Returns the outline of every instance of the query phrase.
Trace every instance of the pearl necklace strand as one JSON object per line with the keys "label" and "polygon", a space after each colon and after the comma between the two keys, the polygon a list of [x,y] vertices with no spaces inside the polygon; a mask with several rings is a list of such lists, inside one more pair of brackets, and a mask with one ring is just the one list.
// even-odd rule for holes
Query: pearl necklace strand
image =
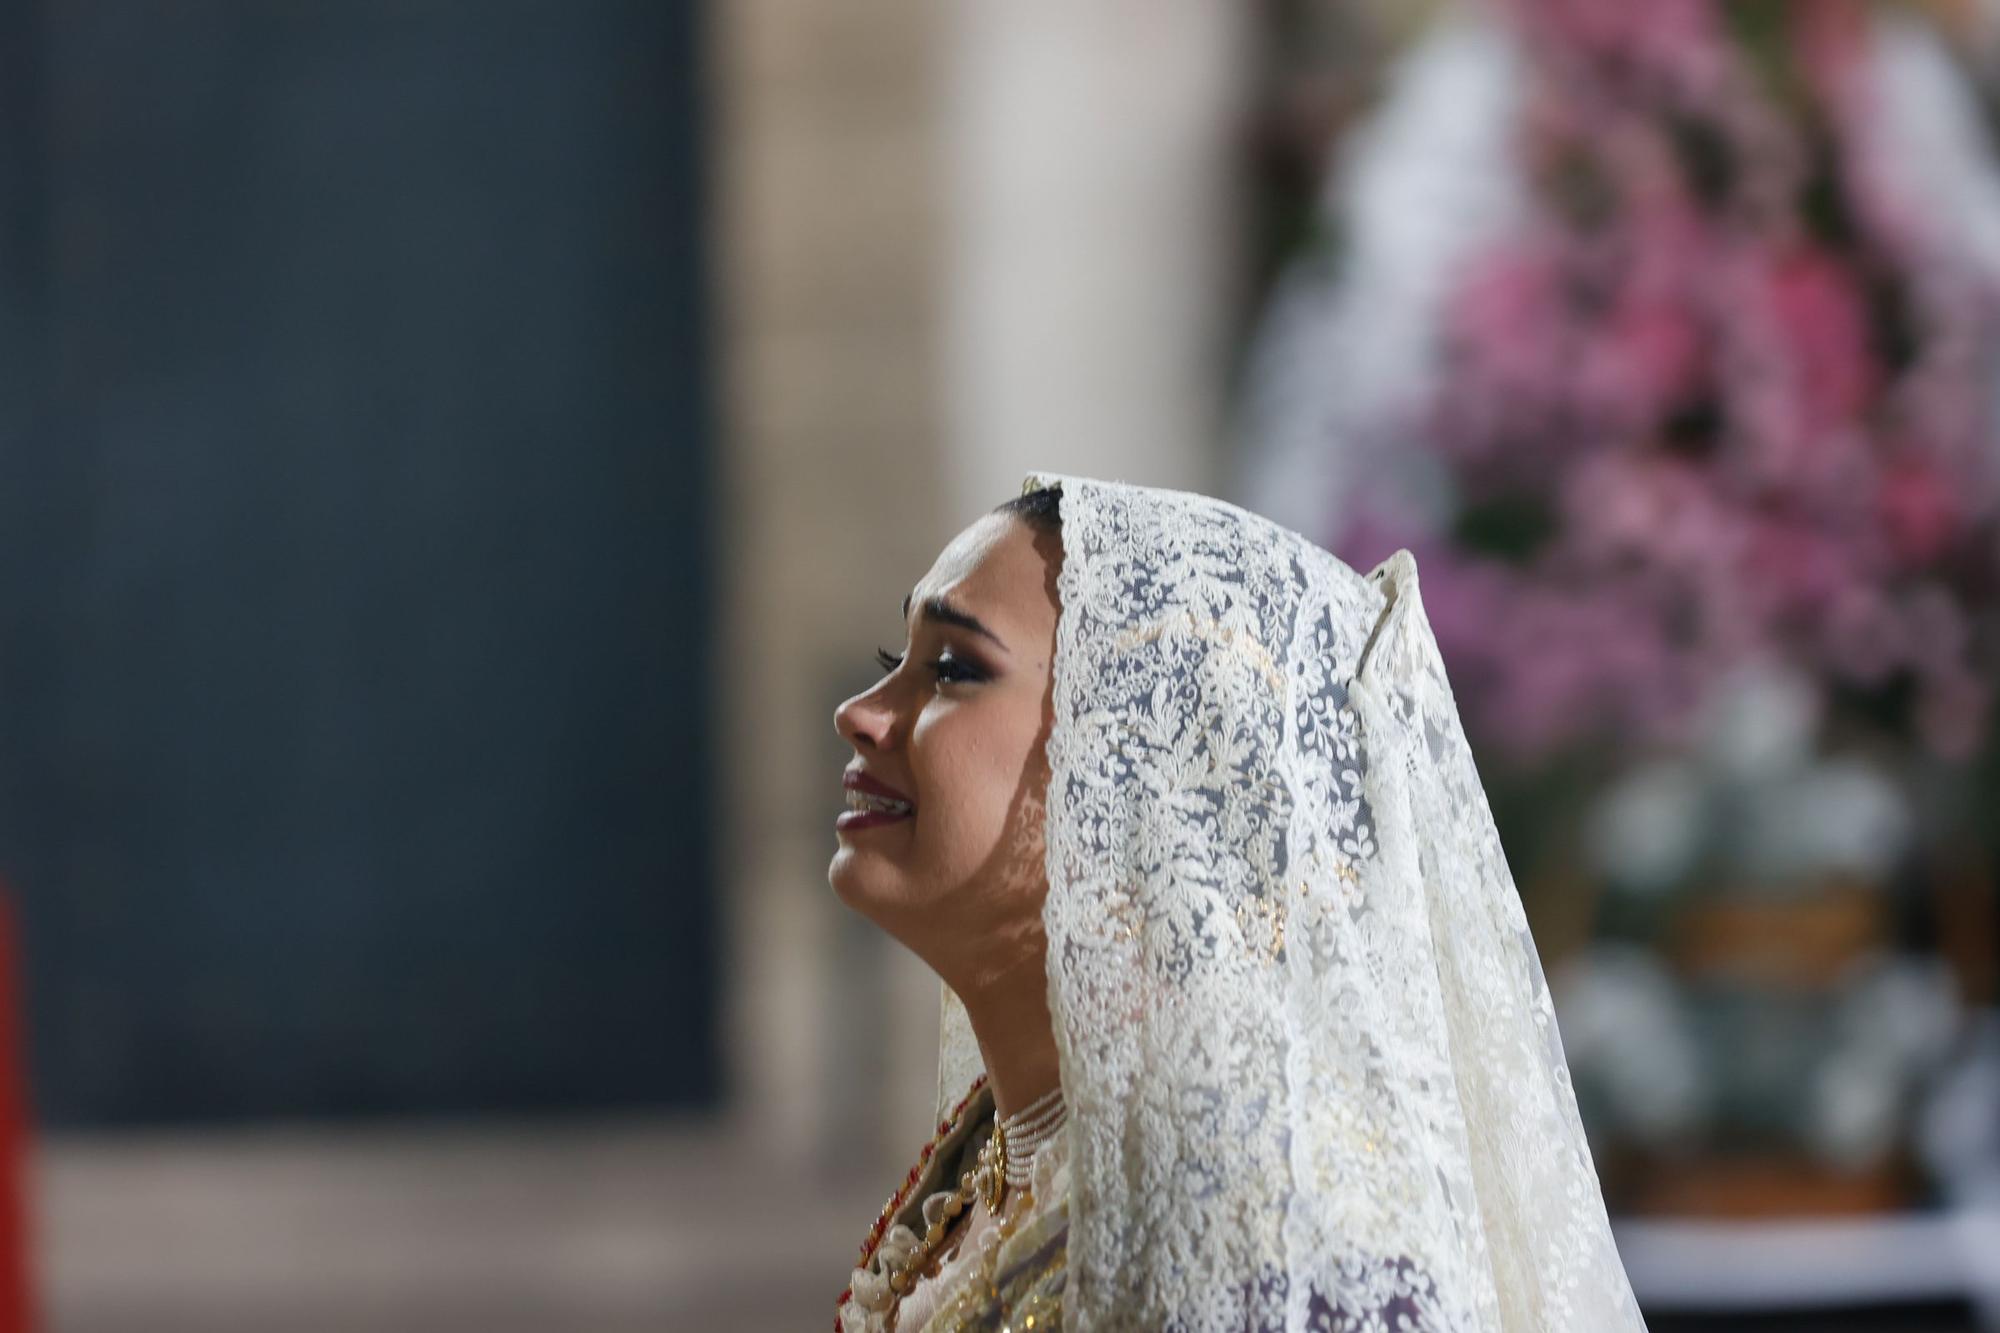
{"label": "pearl necklace strand", "polygon": [[1034,1156],[1065,1123],[1067,1107],[1059,1084],[1013,1115],[1000,1119],[996,1136],[1002,1141],[1001,1159],[1005,1184],[1010,1188],[1024,1188],[1030,1183]]}

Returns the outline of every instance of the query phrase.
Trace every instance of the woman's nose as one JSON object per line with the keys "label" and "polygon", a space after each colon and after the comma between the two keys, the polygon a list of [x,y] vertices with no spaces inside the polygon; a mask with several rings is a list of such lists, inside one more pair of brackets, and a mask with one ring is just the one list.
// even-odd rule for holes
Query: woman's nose
{"label": "woman's nose", "polygon": [[836,708],[834,718],[837,733],[851,744],[858,746],[864,742],[872,747],[881,748],[891,723],[889,713],[874,689],[851,696]]}

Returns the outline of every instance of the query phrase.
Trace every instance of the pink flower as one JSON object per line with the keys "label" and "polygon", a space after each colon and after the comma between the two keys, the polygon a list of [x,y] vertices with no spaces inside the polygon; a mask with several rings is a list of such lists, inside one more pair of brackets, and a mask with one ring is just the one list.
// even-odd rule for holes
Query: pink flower
{"label": "pink flower", "polygon": [[1894,557],[1906,567],[1926,565],[1943,552],[1957,534],[1960,514],[1957,500],[1943,478],[1920,460],[1904,460],[1884,467],[1877,497],[1878,513]]}
{"label": "pink flower", "polygon": [[[1419,552],[1431,615],[1470,724],[1525,761],[1587,741],[1646,742],[1680,735],[1712,680],[1748,655],[1790,657],[1825,679],[1875,685],[1906,669],[1918,682],[1918,741],[1943,754],[1979,731],[1999,680],[1987,646],[2000,640],[2000,549],[1969,559],[2000,507],[2000,457],[1988,368],[2000,362],[2000,289],[1973,277],[1912,218],[1873,124],[1866,7],[1842,0],[1773,7],[1793,27],[1788,51],[1809,109],[1776,99],[1726,27],[1718,0],[1500,0],[1522,31],[1533,75],[1521,130],[1532,185],[1546,197],[1538,223],[1480,255],[1459,274],[1443,318],[1443,372],[1426,421],[1445,490],[1464,508],[1522,499],[1554,502],[1554,527],[1524,564],[1454,547],[1447,516],[1407,511],[1349,534]],[[1804,193],[1808,181],[1835,191],[1848,227],[1823,235]],[[1886,283],[1909,358],[1887,358],[1876,285]],[[1911,573],[1940,581],[1912,592]]]}
{"label": "pink flower", "polygon": [[1847,564],[1839,539],[1793,518],[1773,516],[1752,522],[1747,531],[1746,571],[1763,594],[1769,614],[1798,624],[1820,616],[1846,582]]}
{"label": "pink flower", "polygon": [[1880,374],[1871,352],[1866,310],[1847,268],[1824,251],[1805,246],[1777,259],[1768,277],[1771,303],[1793,377],[1793,393],[1805,408],[1808,427],[1820,428],[1857,419],[1875,398],[1880,386]]}

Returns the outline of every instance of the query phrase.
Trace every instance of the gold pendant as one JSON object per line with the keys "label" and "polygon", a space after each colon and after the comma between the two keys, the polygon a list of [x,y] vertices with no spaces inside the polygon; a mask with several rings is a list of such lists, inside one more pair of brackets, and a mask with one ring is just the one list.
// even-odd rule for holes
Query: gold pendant
{"label": "gold pendant", "polygon": [[989,1213],[998,1214],[1006,1189],[1006,1168],[1007,1162],[1005,1141],[997,1125],[983,1153],[988,1170],[985,1197]]}

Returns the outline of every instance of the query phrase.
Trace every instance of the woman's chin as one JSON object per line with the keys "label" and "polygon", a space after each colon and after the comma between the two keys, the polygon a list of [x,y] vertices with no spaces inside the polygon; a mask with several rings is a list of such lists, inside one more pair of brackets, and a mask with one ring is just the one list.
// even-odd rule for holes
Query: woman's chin
{"label": "woman's chin", "polygon": [[891,896],[893,886],[882,856],[867,849],[843,844],[835,852],[829,865],[828,880],[837,898],[851,908],[864,911],[869,904],[885,901]]}

